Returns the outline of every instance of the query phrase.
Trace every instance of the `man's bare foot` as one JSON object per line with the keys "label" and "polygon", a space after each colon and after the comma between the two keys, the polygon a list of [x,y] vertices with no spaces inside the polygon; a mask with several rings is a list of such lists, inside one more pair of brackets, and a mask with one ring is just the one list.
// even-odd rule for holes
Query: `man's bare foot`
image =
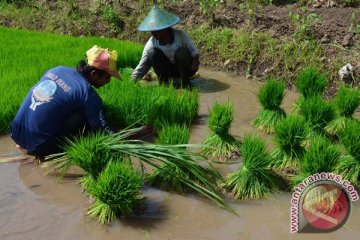
{"label": "man's bare foot", "polygon": [[23,154],[28,154],[28,153],[27,149],[23,148],[19,145],[17,143],[16,148],[17,150]]}

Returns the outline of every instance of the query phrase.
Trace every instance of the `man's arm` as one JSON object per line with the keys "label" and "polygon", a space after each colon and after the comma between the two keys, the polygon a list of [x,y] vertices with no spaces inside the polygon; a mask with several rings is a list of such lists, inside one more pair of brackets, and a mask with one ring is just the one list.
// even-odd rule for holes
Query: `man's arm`
{"label": "man's arm", "polygon": [[147,74],[151,67],[151,65],[150,61],[148,57],[148,52],[152,47],[152,43],[150,38],[149,40],[145,46],[143,51],[142,56],[139,63],[132,74],[131,78],[132,80],[136,80],[140,79]]}
{"label": "man's arm", "polygon": [[191,69],[195,71],[198,71],[200,63],[199,59],[199,55],[197,55],[197,56],[193,58],[192,62]]}
{"label": "man's arm", "polygon": [[199,52],[197,48],[190,37],[186,32],[182,31],[182,36],[184,43],[189,50],[192,58],[194,58],[199,56]]}
{"label": "man's arm", "polygon": [[200,63],[199,56],[199,52],[197,48],[190,37],[186,32],[182,31],[183,35],[182,33],[183,40],[186,46],[189,50],[192,58],[193,59],[192,62],[191,68],[196,71],[198,70]]}
{"label": "man's arm", "polygon": [[102,130],[110,134],[114,133],[117,131],[108,125],[104,114],[102,108],[102,102],[99,96],[94,92],[94,93],[90,98],[85,101],[84,106],[83,108],[86,116],[87,121],[92,129],[95,131],[100,130]]}

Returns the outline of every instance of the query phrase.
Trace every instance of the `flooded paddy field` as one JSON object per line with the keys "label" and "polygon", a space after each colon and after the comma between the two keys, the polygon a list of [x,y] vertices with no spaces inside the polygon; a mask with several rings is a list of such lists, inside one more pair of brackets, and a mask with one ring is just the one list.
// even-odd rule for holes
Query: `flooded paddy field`
{"label": "flooded paddy field", "polygon": [[[309,240],[336,239],[359,239],[360,233],[360,202],[354,202],[351,216],[345,226],[335,232],[326,234],[290,234],[290,192],[282,192],[271,195],[269,199],[242,201],[227,200],[239,216],[218,207],[204,199],[191,195],[185,196],[169,193],[148,187],[143,187],[143,193],[146,198],[144,202],[145,211],[128,218],[121,218],[115,221],[109,226],[104,226],[84,215],[89,203],[89,197],[83,194],[76,178],[70,177],[59,181],[55,176],[43,175],[47,171],[38,164],[24,161],[4,163],[0,164],[0,240],[17,239],[91,239],[191,239],[195,240],[216,239],[236,240],[241,239],[305,239]],[[219,72],[204,69],[200,71],[202,78],[194,80],[194,84],[200,87],[200,99],[199,116],[193,125],[191,133],[190,143],[201,143],[205,138],[208,132],[207,126],[208,110],[216,100],[222,103],[230,100],[234,107],[234,119],[230,133],[241,137],[248,133],[260,133],[249,124],[257,116],[260,106],[257,101],[256,93],[259,86],[258,82]],[[16,151],[15,146],[9,136],[1,136],[0,141],[0,156],[22,156]],[[292,91],[287,91],[282,107],[289,113],[292,106],[298,95]],[[225,174],[236,169],[240,165],[216,165],[221,173]],[[266,140],[270,149],[272,136],[261,134]]]}

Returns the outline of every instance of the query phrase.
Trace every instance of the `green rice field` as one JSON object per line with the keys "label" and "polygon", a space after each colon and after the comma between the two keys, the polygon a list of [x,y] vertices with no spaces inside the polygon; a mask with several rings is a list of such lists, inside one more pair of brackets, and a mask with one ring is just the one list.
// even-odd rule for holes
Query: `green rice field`
{"label": "green rice field", "polygon": [[[137,124],[161,125],[167,123],[176,123],[189,125],[196,114],[198,103],[196,90],[192,92],[184,91],[175,94],[175,89],[161,86],[155,86],[143,87],[130,80],[131,69],[135,67],[141,56],[143,45],[114,39],[108,39],[96,37],[74,37],[6,28],[0,27],[0,55],[2,59],[0,63],[0,91],[1,95],[0,106],[0,133],[6,133],[9,129],[10,124],[24,98],[29,90],[41,77],[49,69],[61,65],[75,67],[79,61],[84,59],[86,51],[94,45],[117,50],[118,54],[118,67],[126,69],[122,72],[123,82],[113,81],[107,86],[98,91],[103,100],[104,107],[108,120],[119,126],[127,126]],[[154,118],[151,113],[163,113],[157,114],[160,118]]]}
{"label": "green rice field", "polygon": [[1,58],[0,65],[0,91],[1,95],[0,106],[1,111],[0,116],[0,132],[4,133],[8,131],[10,122],[15,115],[21,103],[29,90],[41,77],[48,69],[55,67],[59,65],[75,67],[79,61],[85,59],[85,52],[95,44],[118,51],[118,66],[123,67],[129,66],[135,67],[140,57],[144,46],[128,42],[95,37],[79,37],[63,36],[51,34],[21,30],[11,29],[0,27],[0,54]]}

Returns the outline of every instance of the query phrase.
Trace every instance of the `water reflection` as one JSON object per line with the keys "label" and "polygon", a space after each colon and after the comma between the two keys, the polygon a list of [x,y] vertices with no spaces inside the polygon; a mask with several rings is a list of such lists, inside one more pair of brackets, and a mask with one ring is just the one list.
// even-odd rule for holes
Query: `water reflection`
{"label": "water reflection", "polygon": [[230,85],[214,79],[210,78],[197,78],[191,80],[191,85],[194,87],[198,88],[200,93],[211,93],[223,91],[229,88],[230,86]]}

